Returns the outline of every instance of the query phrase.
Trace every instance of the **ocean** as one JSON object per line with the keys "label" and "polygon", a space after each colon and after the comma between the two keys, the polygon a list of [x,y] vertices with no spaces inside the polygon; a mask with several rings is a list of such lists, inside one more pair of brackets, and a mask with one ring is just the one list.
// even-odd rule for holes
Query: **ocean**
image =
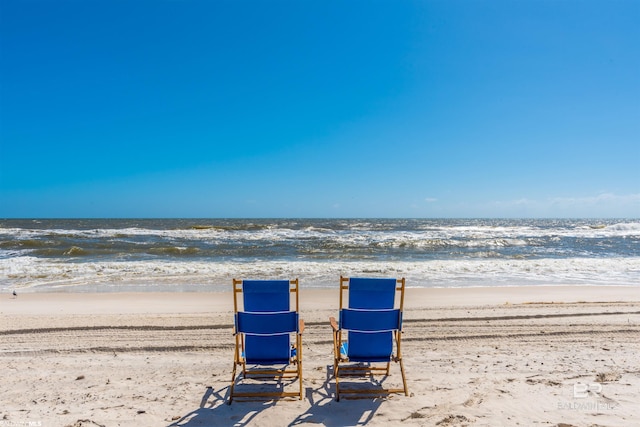
{"label": "ocean", "polygon": [[408,287],[450,287],[548,285],[611,285],[640,286],[640,220],[545,219],[179,219],[0,219],[0,291],[35,292],[200,291],[230,290],[232,278],[299,278],[302,287],[317,288],[335,287],[340,276],[406,277]]}

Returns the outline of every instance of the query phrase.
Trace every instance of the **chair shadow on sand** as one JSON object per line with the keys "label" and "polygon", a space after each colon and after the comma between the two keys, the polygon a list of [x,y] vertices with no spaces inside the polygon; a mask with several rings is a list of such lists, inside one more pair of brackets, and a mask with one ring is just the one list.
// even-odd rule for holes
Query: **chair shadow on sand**
{"label": "chair shadow on sand", "polygon": [[228,404],[230,391],[230,387],[226,386],[218,390],[208,387],[201,399],[199,407],[177,420],[175,420],[167,427],[200,426],[211,426],[215,425],[240,427],[249,425],[254,418],[261,412],[266,409],[276,405],[277,400],[249,400],[245,401],[241,400],[236,400],[232,406]]}
{"label": "chair shadow on sand", "polygon": [[[235,400],[233,405],[229,405],[229,396],[231,388],[226,386],[214,391],[213,387],[208,386],[200,401],[200,407],[190,412],[179,419],[172,422],[168,427],[225,425],[239,427],[250,425],[254,418],[261,412],[277,404],[278,400]],[[269,386],[275,388],[282,387],[282,384],[274,384]],[[255,386],[247,385],[246,388],[259,388]],[[264,388],[264,383],[259,387]]]}
{"label": "chair shadow on sand", "polygon": [[[288,426],[291,427],[309,423],[331,427],[358,426],[366,425],[372,420],[380,406],[387,396],[383,395],[374,397],[356,399],[344,398],[339,402],[335,400],[335,388],[333,376],[333,366],[329,365],[326,370],[327,374],[323,386],[318,389],[307,387],[305,397],[311,406],[303,413],[297,416]],[[383,390],[382,384],[376,380],[376,386]],[[373,386],[369,382],[368,387]]]}
{"label": "chair shadow on sand", "polygon": [[[343,398],[339,403],[335,399],[335,388],[333,384],[333,366],[327,366],[325,382],[319,388],[313,387],[305,387],[305,398],[309,405],[308,409],[288,424],[289,427],[297,426],[310,423],[327,427],[362,426],[370,422],[376,414],[385,396],[356,399]],[[169,424],[168,427],[180,427],[209,426],[214,425],[240,427],[249,425],[264,410],[279,405],[296,404],[297,399],[285,398],[277,400],[235,400],[232,405],[227,405],[230,387],[226,386],[220,389],[207,388],[201,399],[200,406],[196,409]]]}

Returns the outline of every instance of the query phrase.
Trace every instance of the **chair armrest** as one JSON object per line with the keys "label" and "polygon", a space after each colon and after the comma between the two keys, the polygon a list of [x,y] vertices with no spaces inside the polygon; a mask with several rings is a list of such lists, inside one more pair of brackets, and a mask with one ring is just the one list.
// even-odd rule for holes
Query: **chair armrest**
{"label": "chair armrest", "polygon": [[330,324],[331,326],[335,333],[336,332],[340,330],[338,329],[340,329],[336,320],[335,317],[331,317],[329,318]]}
{"label": "chair armrest", "polygon": [[299,329],[298,333],[301,334],[303,333],[305,326],[304,321],[303,319],[299,319]]}

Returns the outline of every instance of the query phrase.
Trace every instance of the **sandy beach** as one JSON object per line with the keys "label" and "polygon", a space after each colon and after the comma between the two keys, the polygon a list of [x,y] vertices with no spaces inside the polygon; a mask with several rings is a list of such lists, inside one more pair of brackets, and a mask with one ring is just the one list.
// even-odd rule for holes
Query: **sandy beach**
{"label": "sandy beach", "polygon": [[[301,314],[306,324],[303,340],[305,399],[225,404],[232,368],[232,306],[230,293],[31,293],[0,296],[0,361],[3,370],[0,392],[0,426],[288,426],[301,425],[346,426],[365,425],[454,426],[536,425],[547,426],[630,426],[640,418],[640,290],[636,287],[535,287],[407,289],[403,346],[410,396],[396,395],[385,398],[334,401],[331,334],[327,319],[337,313],[337,290],[301,290]],[[385,385],[401,381],[398,367],[394,365]]]}

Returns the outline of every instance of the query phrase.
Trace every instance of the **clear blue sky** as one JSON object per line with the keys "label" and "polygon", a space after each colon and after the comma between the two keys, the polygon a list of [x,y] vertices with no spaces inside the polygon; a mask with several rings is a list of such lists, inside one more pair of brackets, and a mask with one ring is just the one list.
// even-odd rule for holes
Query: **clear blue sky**
{"label": "clear blue sky", "polygon": [[640,217],[640,0],[564,1],[390,1],[74,0],[0,0],[0,217]]}

